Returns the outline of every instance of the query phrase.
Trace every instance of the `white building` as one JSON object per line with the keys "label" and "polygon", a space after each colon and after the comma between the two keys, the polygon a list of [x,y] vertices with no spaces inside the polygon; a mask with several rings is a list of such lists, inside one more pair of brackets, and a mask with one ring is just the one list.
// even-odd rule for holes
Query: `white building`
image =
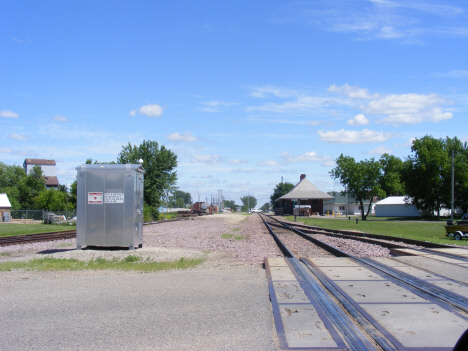
{"label": "white building", "polygon": [[413,205],[408,204],[404,201],[407,196],[390,196],[376,203],[374,207],[375,216],[380,217],[420,217],[420,211]]}
{"label": "white building", "polygon": [[4,217],[10,217],[11,205],[10,201],[9,201],[8,197],[5,193],[1,193],[0,196],[0,221],[3,221],[7,219]]}
{"label": "white building", "polygon": [[23,166],[25,170],[26,174],[30,174],[34,166],[39,165],[41,168],[43,177],[46,181],[45,187],[49,188],[53,188],[57,189],[59,185],[58,177],[57,179],[55,168],[56,164],[55,160],[37,159],[25,159]]}
{"label": "white building", "polygon": [[[348,196],[347,197],[337,193],[334,199],[324,200],[323,206],[324,214],[332,215],[337,214],[341,216],[356,215],[361,215],[361,207],[359,202],[357,202],[352,198]],[[370,201],[368,200],[363,200],[364,208],[364,213],[367,213]],[[373,214],[373,209],[374,205],[373,203],[369,214]]]}

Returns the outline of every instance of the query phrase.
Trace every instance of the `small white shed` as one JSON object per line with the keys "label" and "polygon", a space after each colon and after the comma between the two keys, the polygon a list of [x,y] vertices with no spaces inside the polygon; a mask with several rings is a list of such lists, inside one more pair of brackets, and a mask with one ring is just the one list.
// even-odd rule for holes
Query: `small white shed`
{"label": "small white shed", "polygon": [[376,203],[374,207],[375,215],[377,217],[420,217],[420,212],[414,205],[410,205],[405,203],[405,199],[408,196],[392,196],[384,199]]}
{"label": "small white shed", "polygon": [[0,195],[0,222],[3,221],[9,221],[11,208],[11,205],[7,195],[3,193],[1,194]]}

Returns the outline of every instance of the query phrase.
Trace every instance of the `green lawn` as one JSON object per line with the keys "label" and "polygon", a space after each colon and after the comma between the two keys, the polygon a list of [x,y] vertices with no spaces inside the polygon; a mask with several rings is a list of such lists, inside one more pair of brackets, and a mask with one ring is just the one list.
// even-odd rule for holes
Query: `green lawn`
{"label": "green lawn", "polygon": [[63,225],[37,224],[20,224],[2,223],[0,226],[0,237],[12,236],[30,234],[61,231],[76,230],[76,226],[68,225]]}
{"label": "green lawn", "polygon": [[[468,240],[464,239],[456,242],[453,238],[449,238],[445,236],[445,230],[444,226],[446,223],[442,221],[401,220],[380,218],[369,218],[363,222],[359,217],[357,225],[355,218],[347,219],[330,218],[326,219],[318,218],[307,218],[297,217],[297,222],[302,222],[307,225],[317,226],[328,229],[343,230],[352,230],[381,235],[386,235],[425,241],[442,244],[452,244],[468,246]],[[294,216],[288,216],[287,219],[294,222]]]}

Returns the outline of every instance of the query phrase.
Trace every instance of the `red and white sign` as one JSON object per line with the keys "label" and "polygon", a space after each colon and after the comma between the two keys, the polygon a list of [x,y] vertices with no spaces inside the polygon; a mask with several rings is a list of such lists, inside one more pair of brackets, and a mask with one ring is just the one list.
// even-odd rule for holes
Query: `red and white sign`
{"label": "red and white sign", "polygon": [[101,192],[88,192],[88,204],[103,204],[103,193]]}

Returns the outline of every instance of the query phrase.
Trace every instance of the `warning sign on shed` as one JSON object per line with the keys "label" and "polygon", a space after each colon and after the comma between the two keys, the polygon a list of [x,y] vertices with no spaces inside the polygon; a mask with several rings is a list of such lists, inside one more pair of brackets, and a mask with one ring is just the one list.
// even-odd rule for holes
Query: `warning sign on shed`
{"label": "warning sign on shed", "polygon": [[105,200],[104,198],[105,203],[124,203],[124,193],[105,193]]}
{"label": "warning sign on shed", "polygon": [[103,193],[101,192],[88,192],[88,204],[102,204],[103,202]]}

